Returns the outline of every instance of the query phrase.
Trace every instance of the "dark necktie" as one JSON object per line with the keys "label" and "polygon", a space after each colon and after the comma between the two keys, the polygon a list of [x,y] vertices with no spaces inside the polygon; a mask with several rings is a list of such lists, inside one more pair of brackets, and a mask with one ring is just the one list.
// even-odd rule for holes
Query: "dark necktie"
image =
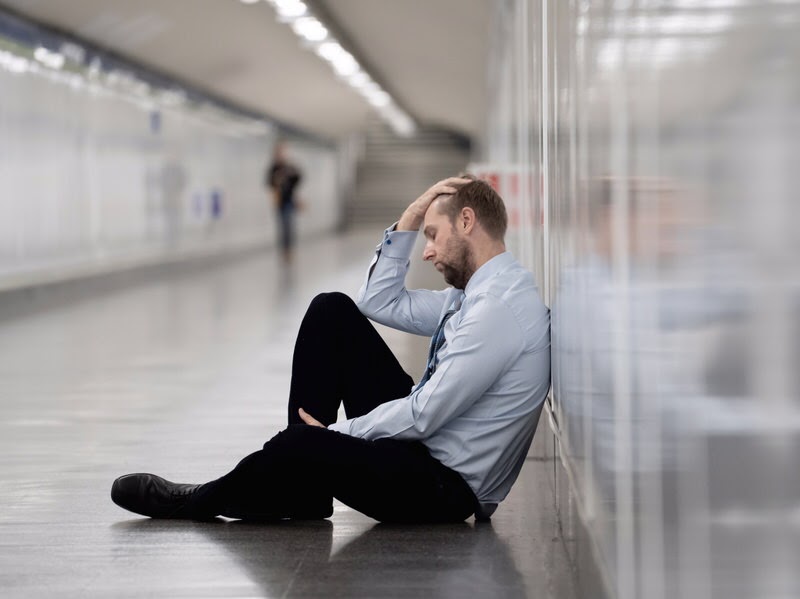
{"label": "dark necktie", "polygon": [[448,320],[457,312],[458,308],[454,308],[447,311],[440,322],[431,339],[426,369],[420,381],[417,385],[416,389],[420,388],[428,381],[435,371],[438,363],[437,354],[444,344],[445,340],[444,329]]}

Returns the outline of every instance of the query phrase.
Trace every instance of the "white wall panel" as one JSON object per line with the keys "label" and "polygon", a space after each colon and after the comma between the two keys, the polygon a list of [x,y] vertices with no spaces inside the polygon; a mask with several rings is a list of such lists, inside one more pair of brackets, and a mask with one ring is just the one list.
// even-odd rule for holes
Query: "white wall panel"
{"label": "white wall panel", "polygon": [[[220,252],[249,245],[273,243],[277,236],[272,207],[263,187],[264,173],[278,132],[277,127],[192,100],[175,105],[159,100],[159,89],[136,93],[110,69],[94,72],[85,66],[69,63],[61,70],[46,67],[32,58],[33,49],[0,37],[0,175],[4,194],[0,204],[0,289],[139,264],[169,260],[201,252]],[[310,208],[298,217],[300,237],[335,229],[339,216],[335,148],[301,139],[290,144],[293,157],[305,174],[300,190]]]}

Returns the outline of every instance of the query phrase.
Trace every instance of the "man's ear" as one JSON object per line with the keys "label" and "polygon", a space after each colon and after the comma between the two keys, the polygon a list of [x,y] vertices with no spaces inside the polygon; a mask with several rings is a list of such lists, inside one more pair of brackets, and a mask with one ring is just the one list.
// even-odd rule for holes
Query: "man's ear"
{"label": "man's ear", "polygon": [[461,211],[459,219],[459,226],[464,234],[470,233],[473,229],[475,225],[476,221],[475,214],[473,209],[469,207],[464,207]]}

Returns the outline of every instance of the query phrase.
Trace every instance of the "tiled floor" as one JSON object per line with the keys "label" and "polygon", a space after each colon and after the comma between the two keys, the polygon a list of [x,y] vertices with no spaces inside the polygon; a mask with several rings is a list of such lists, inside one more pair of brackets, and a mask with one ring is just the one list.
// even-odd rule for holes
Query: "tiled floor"
{"label": "tiled floor", "polygon": [[[82,299],[31,311],[15,310],[15,318],[0,319],[0,595],[4,597],[392,597],[407,596],[567,598],[573,596],[566,556],[542,471],[553,464],[530,459],[512,493],[489,525],[470,522],[457,526],[384,526],[338,504],[331,521],[258,525],[223,521],[208,523],[151,521],[116,508],[108,496],[111,481],[122,472],[151,471],[181,482],[206,481],[227,470],[283,426],[294,335],[308,301],[319,291],[340,290],[355,294],[380,231],[368,231],[314,241],[303,247],[290,271],[283,271],[271,252],[205,268],[188,268],[98,293],[87,292]],[[411,374],[419,376],[427,342],[382,329]],[[437,273],[427,265],[414,271],[419,282]]]}

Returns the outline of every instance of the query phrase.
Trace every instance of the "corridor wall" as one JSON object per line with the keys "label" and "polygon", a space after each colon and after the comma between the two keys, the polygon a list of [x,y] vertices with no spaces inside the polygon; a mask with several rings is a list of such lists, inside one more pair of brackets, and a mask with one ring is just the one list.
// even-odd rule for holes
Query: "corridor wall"
{"label": "corridor wall", "polygon": [[553,385],[546,418],[556,460],[554,489],[568,548],[574,555],[591,553],[608,595],[625,599],[787,597],[800,595],[795,566],[800,545],[800,483],[794,458],[799,447],[800,243],[794,230],[800,172],[796,165],[800,149],[800,35],[800,3],[792,1],[708,0],[504,0],[493,3],[488,86],[491,107],[478,168],[492,174],[511,211],[510,247],[536,274],[552,315]]}
{"label": "corridor wall", "polygon": [[155,80],[145,72],[24,23],[3,21],[0,30],[0,179],[4,193],[0,202],[0,290],[154,263],[274,243],[277,236],[274,211],[264,188],[264,172],[277,136],[289,138],[293,159],[305,174],[300,192],[311,208],[299,221],[300,236],[334,229],[340,220],[336,147],[310,139],[287,135],[277,124],[220,105],[185,90],[165,79]]}

